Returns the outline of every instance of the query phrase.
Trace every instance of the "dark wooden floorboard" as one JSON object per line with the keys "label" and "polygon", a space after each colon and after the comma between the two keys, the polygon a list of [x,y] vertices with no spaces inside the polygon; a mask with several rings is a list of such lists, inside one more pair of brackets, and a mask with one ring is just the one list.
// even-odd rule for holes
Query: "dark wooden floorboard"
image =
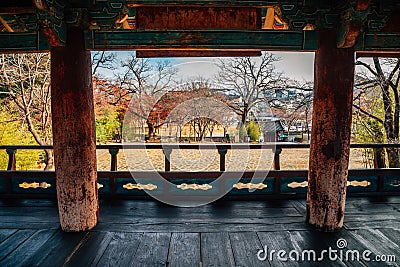
{"label": "dark wooden floorboard", "polygon": [[[294,250],[297,248],[293,245],[294,243],[291,238],[291,235],[289,231],[282,231],[280,232],[258,232],[257,234],[262,245],[263,250],[266,251],[266,255],[264,252],[260,254],[260,257],[266,257],[265,262],[269,262],[270,265],[275,267],[276,266],[305,266],[309,265],[301,262],[288,260],[289,261],[280,261],[276,259],[276,253],[271,256],[275,255],[271,260],[269,257],[272,250],[278,251],[281,250],[285,250],[288,254],[290,250]],[[285,256],[288,257],[288,255]]]}
{"label": "dark wooden floorboard", "polygon": [[168,260],[168,264],[171,266],[183,267],[188,266],[200,266],[200,233],[172,233],[170,245],[169,250]]}
{"label": "dark wooden floorboard", "polygon": [[351,233],[358,241],[366,247],[366,249],[370,250],[372,253],[370,257],[372,260],[377,255],[394,255],[399,261],[400,257],[400,253],[399,240],[395,243],[385,236],[380,230],[376,229],[360,229],[352,232]]}
{"label": "dark wooden floorboard", "polygon": [[354,221],[346,222],[346,218],[344,224],[346,229],[351,230],[360,229],[381,228],[400,229],[400,216],[398,216],[397,220],[391,220],[381,221],[383,220],[375,221],[374,220],[368,221],[364,221],[360,222],[358,221]]}
{"label": "dark wooden floorboard", "polygon": [[35,230],[18,230],[8,238],[3,241],[0,245],[0,260],[2,260],[5,258],[19,246],[26,240],[30,237],[35,233]]}
{"label": "dark wooden floorboard", "polygon": [[400,197],[387,197],[383,198],[348,198],[346,208],[344,230],[334,233],[324,233],[314,230],[305,223],[305,200],[254,201],[222,201],[195,208],[180,208],[149,200],[101,200],[100,211],[100,221],[97,227],[87,233],[65,233],[60,230],[56,202],[47,200],[0,200],[0,266],[166,266],[386,266],[382,262],[352,261],[341,260],[331,261],[326,258],[321,262],[285,261],[258,261],[257,252],[267,246],[268,250],[299,251],[313,249],[318,253],[327,248],[337,249],[337,239],[346,239],[348,249],[371,250],[374,255],[396,255],[397,262],[389,266],[400,266]]}
{"label": "dark wooden floorboard", "polygon": [[14,229],[0,229],[0,244],[6,239],[16,232],[18,230]]}
{"label": "dark wooden floorboard", "polygon": [[52,237],[43,244],[35,254],[31,257],[27,263],[27,266],[39,266],[43,267],[52,266],[60,266],[64,264],[66,259],[70,256],[80,243],[88,234],[86,233],[66,233],[60,230],[58,230]]}
{"label": "dark wooden floorboard", "polygon": [[143,235],[143,233],[114,233],[109,244],[104,252],[102,256],[96,264],[99,266],[105,266],[109,267],[120,266],[131,266],[135,260],[135,256]]}
{"label": "dark wooden floorboard", "polygon": [[135,256],[135,261],[132,262],[132,266],[166,266],[169,247],[171,237],[171,233],[144,233]]}
{"label": "dark wooden floorboard", "polygon": [[269,266],[268,262],[263,262],[257,259],[257,255],[258,251],[263,248],[259,239],[256,232],[240,232],[238,233],[229,233],[231,244],[236,265],[239,266]]}
{"label": "dark wooden floorboard", "polygon": [[96,265],[96,264],[102,256],[105,250],[110,242],[112,237],[112,233],[106,232],[90,232],[86,237],[85,241],[81,244],[77,250],[73,252],[66,261],[64,266],[72,266],[70,267],[79,266],[87,266]]}
{"label": "dark wooden floorboard", "polygon": [[234,256],[233,255],[232,248],[229,236],[229,233],[225,232],[219,233],[201,233],[201,248],[202,266],[208,267],[209,266],[235,266]]}
{"label": "dark wooden floorboard", "polygon": [[400,228],[394,229],[387,228],[383,229],[378,229],[381,233],[387,237],[391,242],[396,244],[398,245],[394,247],[397,247],[399,252],[400,252]]}
{"label": "dark wooden floorboard", "polygon": [[171,223],[145,224],[141,223],[127,224],[123,224],[103,223],[98,225],[94,231],[107,231],[130,232],[222,232],[227,231],[225,232],[268,231],[297,230],[305,230],[309,229],[305,222],[301,218],[296,221],[286,221],[283,219],[279,222],[270,224],[261,222],[255,223],[226,223],[222,222],[216,223],[206,223],[208,222],[198,223],[183,222],[181,223]]}
{"label": "dark wooden floorboard", "polygon": [[304,216],[305,216],[306,212],[306,202],[303,200],[291,200],[290,202],[293,206],[298,212],[300,214]]}
{"label": "dark wooden floorboard", "polygon": [[5,258],[0,262],[0,266],[11,266],[15,267],[20,266],[25,266],[29,265],[30,257],[32,257],[39,249],[55,232],[55,230],[50,230],[44,229],[46,230],[38,230],[31,236],[21,244],[12,252]]}
{"label": "dark wooden floorboard", "polygon": [[307,257],[304,263],[310,263],[311,266],[346,266],[343,262],[338,259],[334,261],[330,260],[325,256],[322,257],[321,251],[330,248],[336,249],[336,241],[343,235],[335,233],[326,233],[314,231],[297,231],[295,232],[291,232],[291,239],[294,244],[295,250],[301,252],[306,250],[310,250],[315,251],[315,258],[311,256],[311,260]]}

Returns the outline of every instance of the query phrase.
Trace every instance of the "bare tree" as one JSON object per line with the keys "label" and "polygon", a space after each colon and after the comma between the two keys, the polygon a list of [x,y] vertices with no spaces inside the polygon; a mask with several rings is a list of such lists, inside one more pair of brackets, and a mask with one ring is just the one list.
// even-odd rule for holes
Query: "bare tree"
{"label": "bare tree", "polygon": [[234,105],[230,102],[224,94],[217,92],[211,88],[211,83],[203,78],[201,78],[194,81],[190,81],[181,85],[180,89],[182,89],[179,100],[180,104],[172,110],[168,117],[170,123],[180,123],[180,130],[185,125],[189,125],[193,129],[195,140],[197,136],[201,142],[208,134],[212,139],[212,135],[216,127],[221,126],[225,129],[232,120],[232,116],[237,116],[231,109]]}
{"label": "bare tree", "polygon": [[[144,135],[147,117],[159,98],[167,91],[171,89],[172,82],[173,78],[177,71],[168,61],[159,61],[155,62],[149,59],[140,58],[136,58],[135,54],[131,54],[128,58],[119,62],[119,67],[115,69],[114,78],[102,79],[95,77],[96,90],[105,95],[109,104],[121,107],[120,110],[124,113],[129,108],[130,123],[134,124],[133,128],[138,129],[140,138]],[[95,54],[91,57],[97,58],[98,62],[102,62],[101,67],[110,69],[116,65],[116,63],[110,64],[109,60],[116,61],[116,57],[106,56],[103,52],[99,52],[99,54]],[[93,68],[95,71],[97,64],[93,63]],[[149,132],[154,132],[149,126]],[[134,102],[129,106],[130,101]],[[122,118],[125,115],[121,114]]]}
{"label": "bare tree", "polygon": [[171,64],[169,61],[160,61],[154,62],[146,58],[137,58],[133,53],[129,59],[121,62],[121,65],[123,69],[123,74],[118,75],[117,79],[130,93],[139,94],[157,95],[171,89],[172,80],[177,71]]}
{"label": "bare tree", "polygon": [[[10,98],[19,112],[21,121],[26,124],[29,131],[39,145],[49,145],[52,143],[51,124],[50,91],[50,58],[48,53],[33,53],[31,54],[12,54],[8,55],[4,54],[0,57],[1,70],[0,77],[0,87],[6,88]],[[46,170],[53,168],[53,151],[46,149],[45,154]]]}
{"label": "bare tree", "polygon": [[[400,59],[381,59],[374,57],[371,64],[365,61],[359,60],[355,63],[366,71],[358,73],[356,88],[357,92],[356,99],[360,99],[362,95],[367,93],[370,88],[378,87],[380,89],[383,105],[383,119],[360,106],[355,103],[353,106],[363,114],[381,124],[382,122],[386,137],[388,143],[397,143],[399,139],[400,101],[399,93],[400,71]],[[388,148],[387,151],[389,162],[389,167],[400,167],[400,163],[399,152],[397,148]]]}
{"label": "bare tree", "polygon": [[96,51],[91,54],[92,75],[93,76],[99,78],[100,74],[98,73],[99,69],[106,69],[111,71],[116,69],[115,63],[116,59],[116,54],[105,51]]}
{"label": "bare tree", "polygon": [[271,98],[272,89],[283,88],[283,84],[282,73],[275,70],[274,62],[279,61],[279,58],[270,53],[265,53],[259,58],[243,57],[231,59],[227,59],[219,60],[217,64],[219,69],[218,78],[217,78],[223,87],[221,90],[225,92],[230,98],[234,98],[238,100],[238,105],[234,112],[241,116],[241,123],[245,124],[250,111],[259,103],[263,101],[269,102]]}

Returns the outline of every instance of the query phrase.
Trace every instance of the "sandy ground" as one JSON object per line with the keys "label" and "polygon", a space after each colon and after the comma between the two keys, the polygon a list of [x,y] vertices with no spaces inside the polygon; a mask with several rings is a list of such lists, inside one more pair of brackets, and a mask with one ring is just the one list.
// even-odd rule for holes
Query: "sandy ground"
{"label": "sandy ground", "polygon": [[[219,171],[219,155],[216,150],[174,150],[171,155],[171,171]],[[234,150],[228,152],[226,156],[226,171],[257,170],[270,170],[273,162],[273,154],[271,150]],[[118,155],[118,170],[164,170],[164,156],[161,150],[127,150],[121,151]],[[293,170],[308,169],[309,149],[283,149],[280,158],[280,165],[282,170]],[[350,157],[350,169],[365,168],[362,158],[362,149],[352,149]],[[107,150],[98,150],[98,170],[110,170],[110,156]]]}

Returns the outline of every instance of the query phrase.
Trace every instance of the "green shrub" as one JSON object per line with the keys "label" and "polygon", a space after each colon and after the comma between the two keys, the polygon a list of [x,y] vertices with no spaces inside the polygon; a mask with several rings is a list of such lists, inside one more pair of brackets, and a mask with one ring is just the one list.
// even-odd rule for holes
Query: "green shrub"
{"label": "green shrub", "polygon": [[257,123],[253,121],[250,121],[247,127],[247,133],[250,137],[251,141],[258,141],[260,135],[260,131],[259,127]]}
{"label": "green shrub", "polygon": [[303,141],[303,137],[300,133],[300,135],[296,135],[294,139],[295,142],[302,142]]}

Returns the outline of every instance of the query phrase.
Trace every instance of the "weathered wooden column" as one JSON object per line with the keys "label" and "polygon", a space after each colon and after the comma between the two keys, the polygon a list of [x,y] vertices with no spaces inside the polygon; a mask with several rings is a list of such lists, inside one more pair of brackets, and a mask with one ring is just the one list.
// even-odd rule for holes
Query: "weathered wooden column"
{"label": "weathered wooden column", "polygon": [[315,55],[314,78],[313,122],[310,149],[307,206],[307,222],[319,229],[326,231],[340,230],[343,225],[349,159],[352,112],[352,99],[354,72],[354,50],[350,48],[336,48],[337,38],[336,30],[321,30],[319,34],[317,51]]}
{"label": "weathered wooden column", "polygon": [[95,133],[93,97],[91,75],[90,52],[85,51],[83,31],[78,28],[69,28],[67,34],[67,43],[65,47],[51,47],[51,72],[52,116],[53,137],[59,214],[61,226],[64,231],[83,231],[93,228],[98,222],[98,202]]}

